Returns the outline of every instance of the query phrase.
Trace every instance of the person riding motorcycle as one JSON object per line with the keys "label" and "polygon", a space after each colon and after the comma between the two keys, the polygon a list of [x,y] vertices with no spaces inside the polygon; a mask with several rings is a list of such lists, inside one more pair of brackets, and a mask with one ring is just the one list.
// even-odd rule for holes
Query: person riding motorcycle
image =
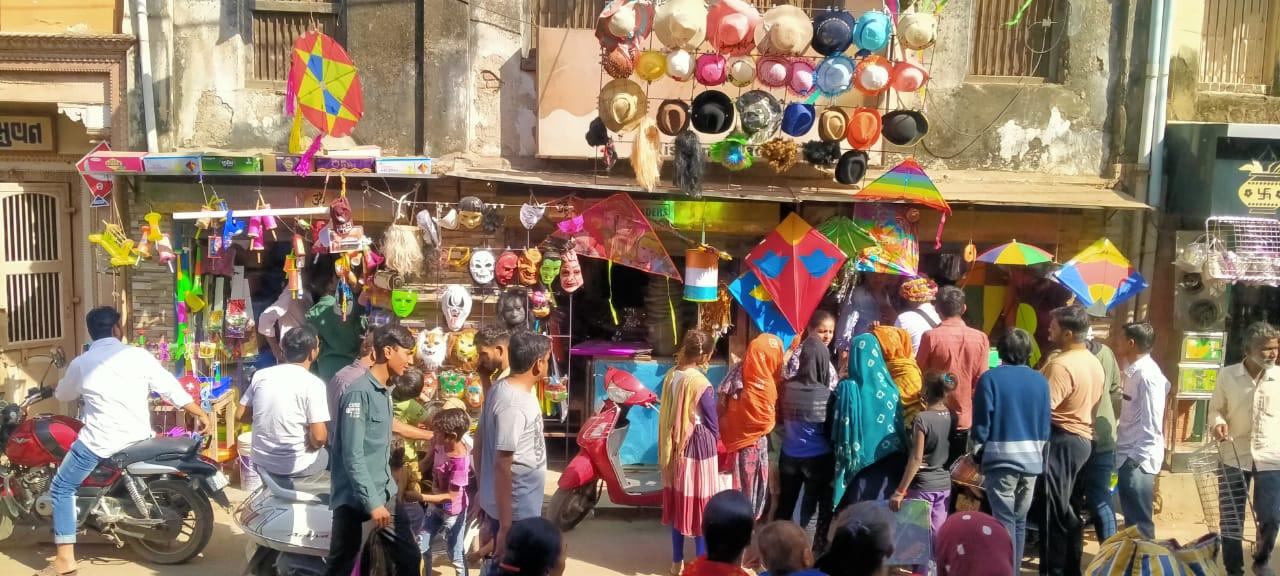
{"label": "person riding motorcycle", "polygon": [[328,423],[330,418],[325,383],[309,371],[319,352],[318,334],[311,326],[303,325],[288,331],[280,342],[282,364],[257,371],[240,401],[236,420],[243,421],[251,415],[254,429],[252,452],[253,463],[265,472],[282,479],[312,477],[324,474],[330,459],[325,449],[328,439]]}
{"label": "person riding motorcycle", "polygon": [[150,419],[150,393],[156,393],[175,406],[179,406],[198,421],[197,432],[212,429],[209,417],[156,358],[143,349],[131,346],[122,341],[124,331],[120,323],[120,313],[110,306],[92,309],[85,318],[87,330],[93,341],[85,352],[71,362],[54,392],[55,398],[64,404],[81,398],[83,427],[52,481],[50,495],[53,502],[53,526],[56,555],[52,563],[39,573],[45,576],[69,576],[77,573],[74,551],[77,528],[75,493],[100,462],[137,443],[154,437]]}

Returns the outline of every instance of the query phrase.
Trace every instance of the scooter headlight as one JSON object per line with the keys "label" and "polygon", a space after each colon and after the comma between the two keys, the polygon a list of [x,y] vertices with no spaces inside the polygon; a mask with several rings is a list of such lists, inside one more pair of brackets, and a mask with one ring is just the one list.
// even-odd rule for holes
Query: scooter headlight
{"label": "scooter headlight", "polygon": [[630,400],[633,393],[617,386],[609,386],[606,390],[607,397],[617,404],[623,404]]}

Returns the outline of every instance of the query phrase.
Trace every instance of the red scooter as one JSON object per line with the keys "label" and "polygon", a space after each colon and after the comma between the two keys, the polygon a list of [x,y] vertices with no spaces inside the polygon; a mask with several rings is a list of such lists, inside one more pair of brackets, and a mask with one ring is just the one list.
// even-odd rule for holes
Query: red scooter
{"label": "red scooter", "polygon": [[655,407],[659,398],[630,373],[610,367],[604,375],[606,398],[600,411],[586,420],[578,435],[579,452],[569,463],[559,479],[558,487],[549,504],[545,516],[563,531],[570,530],[580,523],[597,504],[600,496],[599,483],[603,481],[612,502],[619,505],[639,507],[655,507],[661,504],[661,477],[657,467],[623,467],[618,459],[618,452],[628,433],[627,412],[634,406]]}

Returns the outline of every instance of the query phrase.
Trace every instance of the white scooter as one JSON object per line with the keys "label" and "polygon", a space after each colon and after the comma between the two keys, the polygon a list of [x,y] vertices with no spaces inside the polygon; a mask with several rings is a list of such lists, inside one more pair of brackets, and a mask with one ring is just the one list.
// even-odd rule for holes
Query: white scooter
{"label": "white scooter", "polygon": [[323,576],[326,570],[325,557],[329,553],[332,521],[332,513],[329,508],[330,478],[328,473],[300,479],[278,479],[259,469],[262,485],[236,510],[235,521],[251,541],[248,553],[248,562],[243,574],[251,576]]}

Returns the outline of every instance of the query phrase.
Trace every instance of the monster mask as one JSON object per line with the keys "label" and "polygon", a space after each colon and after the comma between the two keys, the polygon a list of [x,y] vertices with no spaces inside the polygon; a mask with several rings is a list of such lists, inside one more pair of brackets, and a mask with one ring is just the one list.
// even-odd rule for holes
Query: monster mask
{"label": "monster mask", "polygon": [[522,328],[527,325],[527,316],[528,296],[524,288],[509,288],[500,296],[498,304],[498,315],[503,324],[509,329]]}
{"label": "monster mask", "polygon": [[462,329],[471,310],[472,300],[470,293],[462,285],[452,284],[445,288],[440,300],[443,314],[445,318],[446,324],[450,331],[456,331]]}
{"label": "monster mask", "polygon": [[465,389],[465,376],[459,372],[453,371],[447,371],[440,374],[438,379],[440,391],[444,399],[459,398]]}
{"label": "monster mask", "polygon": [[476,329],[467,329],[459,332],[453,336],[450,357],[451,362],[453,366],[460,369],[469,371],[474,370],[476,361],[478,357],[478,352],[474,341]]}
{"label": "monster mask", "polygon": [[529,294],[530,308],[535,318],[543,319],[550,315],[551,308],[549,295],[544,289],[536,289]]}
{"label": "monster mask", "polygon": [[519,280],[522,285],[529,286],[534,286],[538,281],[538,275],[539,268],[542,258],[541,253],[535,248],[528,248],[519,255],[518,270]]}
{"label": "monster mask", "polygon": [[507,286],[512,283],[518,266],[519,258],[513,251],[506,251],[499,256],[496,262],[495,272],[497,283],[501,286]]}
{"label": "monster mask", "polygon": [[483,285],[489,284],[494,280],[495,274],[495,260],[493,255],[490,251],[484,250],[478,250],[472,253],[469,265],[470,274],[473,280],[476,284]]}
{"label": "monster mask", "polygon": [[480,224],[483,217],[484,203],[479,198],[472,196],[461,198],[458,205],[458,220],[461,226],[465,229],[471,230],[477,228]]}
{"label": "monster mask", "polygon": [[562,260],[558,252],[548,251],[542,260],[539,272],[541,283],[550,291],[556,278],[560,275],[562,267]]}
{"label": "monster mask", "polygon": [[390,308],[397,318],[406,318],[412,314],[418,300],[416,292],[409,290],[392,290],[390,297]]}
{"label": "monster mask", "polygon": [[430,330],[422,330],[417,337],[417,358],[424,368],[429,371],[437,370],[443,364],[446,354],[446,338],[442,330],[438,328]]}
{"label": "monster mask", "polygon": [[583,279],[582,272],[576,251],[570,249],[564,253],[560,275],[560,280],[561,286],[566,293],[573,293],[583,285]]}
{"label": "monster mask", "polygon": [[462,398],[468,409],[473,412],[482,409],[484,397],[478,374],[472,373],[467,375],[465,389]]}

